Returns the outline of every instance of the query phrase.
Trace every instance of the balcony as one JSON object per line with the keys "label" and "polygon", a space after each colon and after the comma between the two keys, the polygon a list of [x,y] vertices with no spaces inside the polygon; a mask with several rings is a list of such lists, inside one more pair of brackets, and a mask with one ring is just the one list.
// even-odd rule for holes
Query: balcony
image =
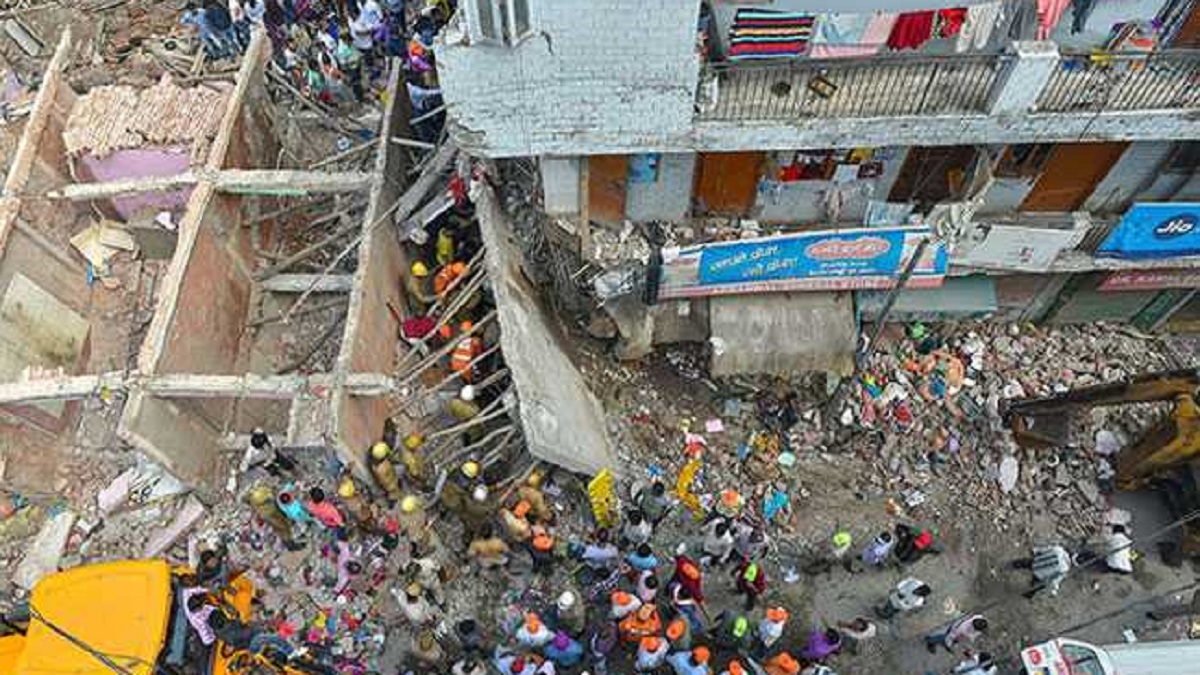
{"label": "balcony", "polygon": [[1200,108],[1200,50],[1179,50],[1144,54],[1063,55],[1038,99],[1035,108],[1037,112],[1053,113],[1196,109]]}
{"label": "balcony", "polygon": [[998,78],[1014,57],[1007,55],[956,55],[952,56],[885,56],[851,59],[800,60],[782,64],[710,64],[701,78],[697,120],[793,120],[809,118],[858,118],[920,115],[985,114]]}

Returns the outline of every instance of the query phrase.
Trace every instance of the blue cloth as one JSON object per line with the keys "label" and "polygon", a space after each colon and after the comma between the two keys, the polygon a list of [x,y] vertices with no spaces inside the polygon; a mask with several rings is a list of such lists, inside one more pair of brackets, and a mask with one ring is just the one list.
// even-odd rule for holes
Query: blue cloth
{"label": "blue cloth", "polygon": [[558,649],[553,642],[547,645],[543,650],[544,656],[554,662],[557,666],[566,668],[576,665],[582,661],[584,651],[582,646],[578,641],[571,639],[565,649]]}
{"label": "blue cloth", "polygon": [[691,651],[677,651],[668,656],[667,661],[677,675],[710,675],[711,671],[707,664],[693,665],[691,662]]}
{"label": "blue cloth", "polygon": [[655,569],[659,564],[658,558],[652,554],[646,557],[642,557],[635,552],[626,555],[626,562],[632,567],[640,571],[650,571]]}

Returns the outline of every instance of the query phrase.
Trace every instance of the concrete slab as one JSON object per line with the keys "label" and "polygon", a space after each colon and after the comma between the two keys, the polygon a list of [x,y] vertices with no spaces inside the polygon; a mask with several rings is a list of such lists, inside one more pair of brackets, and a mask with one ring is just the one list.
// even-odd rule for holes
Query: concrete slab
{"label": "concrete slab", "polygon": [[42,527],[19,564],[13,578],[13,582],[23,589],[30,590],[43,577],[57,570],[71,530],[77,518],[75,512],[63,511],[49,518]]}
{"label": "concrete slab", "polygon": [[540,302],[538,292],[521,271],[521,254],[511,239],[513,232],[490,189],[485,187],[474,197],[482,236],[488,251],[486,261],[499,313],[502,349],[520,400],[520,418],[527,446],[533,456],[577,472],[593,475],[606,468],[614,472],[618,470],[613,444],[606,431],[604,412],[566,352],[552,319]]}
{"label": "concrete slab", "polygon": [[852,372],[857,333],[850,293],[806,293],[802,292],[713,297],[709,301],[710,321],[713,344],[711,371],[713,376],[753,373],[775,374],[814,371],[836,372],[844,376]]}
{"label": "concrete slab", "polygon": [[189,530],[199,522],[206,512],[205,507],[193,496],[189,496],[187,500],[174,519],[166,528],[152,535],[147,544],[143,554],[143,558],[153,558],[160,557],[164,553]]}

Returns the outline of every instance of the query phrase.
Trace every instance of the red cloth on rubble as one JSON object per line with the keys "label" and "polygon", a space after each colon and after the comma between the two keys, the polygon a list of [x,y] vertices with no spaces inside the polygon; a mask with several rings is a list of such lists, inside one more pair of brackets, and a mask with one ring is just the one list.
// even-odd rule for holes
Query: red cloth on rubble
{"label": "red cloth on rubble", "polygon": [[888,47],[893,50],[910,49],[917,49],[931,38],[936,13],[931,10],[925,11],[901,14],[898,18],[887,41]]}

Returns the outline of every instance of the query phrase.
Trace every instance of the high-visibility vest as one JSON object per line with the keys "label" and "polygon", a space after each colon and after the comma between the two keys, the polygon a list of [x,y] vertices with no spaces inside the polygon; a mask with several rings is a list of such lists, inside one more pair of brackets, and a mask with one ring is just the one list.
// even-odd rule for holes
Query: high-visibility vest
{"label": "high-visibility vest", "polygon": [[450,367],[453,372],[460,372],[466,370],[470,367],[470,362],[479,354],[480,339],[472,336],[463,336],[459,340],[451,354],[450,361]]}

